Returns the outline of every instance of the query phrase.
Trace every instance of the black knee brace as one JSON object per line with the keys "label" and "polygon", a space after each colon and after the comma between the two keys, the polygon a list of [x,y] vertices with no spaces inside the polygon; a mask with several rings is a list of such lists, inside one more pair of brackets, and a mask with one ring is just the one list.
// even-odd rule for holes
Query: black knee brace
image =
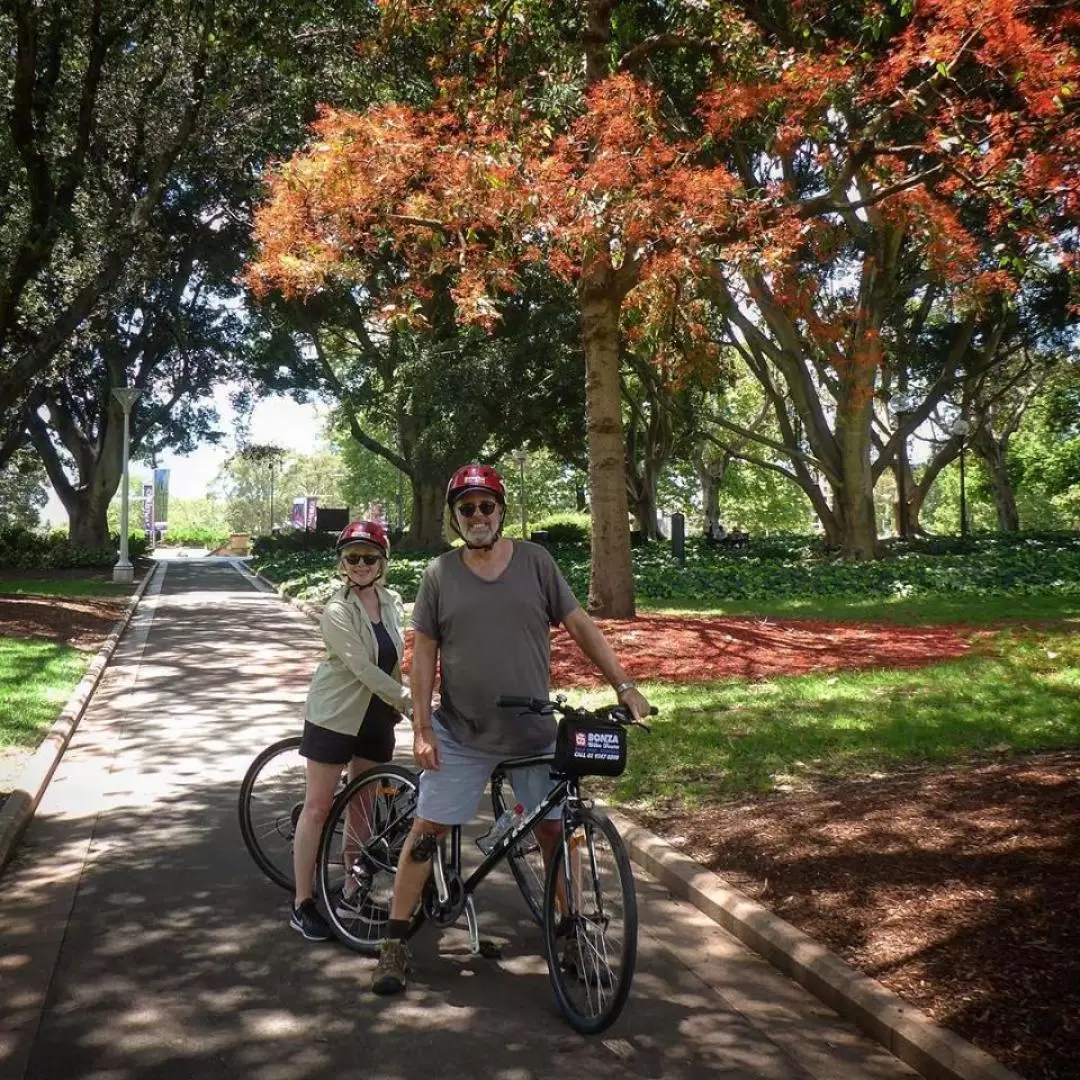
{"label": "black knee brace", "polygon": [[439,839],[437,833],[423,833],[413,842],[410,853],[412,860],[420,862],[427,861],[433,858],[436,852]]}

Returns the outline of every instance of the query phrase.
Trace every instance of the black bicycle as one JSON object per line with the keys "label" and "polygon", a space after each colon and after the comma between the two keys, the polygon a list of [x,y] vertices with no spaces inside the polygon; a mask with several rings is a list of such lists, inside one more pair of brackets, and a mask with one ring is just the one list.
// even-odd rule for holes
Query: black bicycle
{"label": "black bicycle", "polygon": [[[294,890],[293,843],[298,822],[304,803],[306,776],[306,759],[298,754],[302,738],[298,735],[280,740],[268,746],[254,758],[241,783],[238,801],[238,821],[243,841],[256,864],[271,881],[290,892]],[[344,769],[336,791],[341,791],[349,778]]]}
{"label": "black bicycle", "polygon": [[[483,880],[505,858],[533,917],[540,923],[551,983],[558,1006],[574,1030],[587,1034],[603,1031],[617,1019],[628,997],[637,956],[637,913],[634,880],[625,846],[615,826],[580,792],[580,779],[588,775],[618,775],[626,765],[626,728],[642,725],[621,705],[589,710],[568,706],[560,696],[552,700],[505,697],[498,704],[560,717],[556,753],[512,758],[497,764],[491,779],[492,810],[497,820],[507,806],[514,769],[549,764],[554,785],[544,800],[498,840],[467,879],[461,872],[461,826],[453,826],[432,853],[434,870],[410,925],[410,936],[426,919],[444,927],[466,917],[471,952],[478,955],[498,955],[480,936],[473,895]],[[413,771],[389,764],[366,771],[346,786],[336,798],[322,834],[316,876],[318,893],[337,938],[354,950],[373,956],[385,934],[397,862],[415,814],[419,778]],[[545,870],[532,828],[558,807],[561,830]]]}

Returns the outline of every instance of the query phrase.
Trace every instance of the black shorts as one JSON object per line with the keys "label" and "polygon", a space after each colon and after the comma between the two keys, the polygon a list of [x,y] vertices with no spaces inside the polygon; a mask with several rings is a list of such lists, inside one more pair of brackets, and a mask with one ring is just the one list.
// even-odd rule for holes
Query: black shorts
{"label": "black shorts", "polygon": [[384,763],[392,760],[395,744],[394,724],[385,722],[371,723],[366,719],[357,735],[350,735],[332,731],[305,720],[299,752],[301,756],[316,762],[328,764],[346,764],[354,757],[359,757],[378,763]]}

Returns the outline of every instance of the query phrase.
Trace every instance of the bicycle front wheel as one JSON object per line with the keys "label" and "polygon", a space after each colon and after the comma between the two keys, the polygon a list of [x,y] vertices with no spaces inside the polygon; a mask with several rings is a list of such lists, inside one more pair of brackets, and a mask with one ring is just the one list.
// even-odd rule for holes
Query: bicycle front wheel
{"label": "bicycle front wheel", "polygon": [[[536,838],[531,831],[522,835],[509,850],[506,857],[511,871],[533,918],[539,925],[543,925],[543,903],[545,884],[545,870],[542,853]],[[505,774],[496,772],[491,778],[491,796],[493,817],[497,822],[507,808],[515,804],[517,798],[505,788],[507,783],[512,784],[512,778]]]}
{"label": "bicycle front wheel", "polygon": [[279,741],[267,747],[251,763],[241,783],[238,804],[239,826],[244,843],[255,862],[268,878],[282,888],[291,891],[294,887],[292,852],[296,825],[304,804],[306,775],[306,760],[299,755],[300,737],[294,736]]}
{"label": "bicycle front wheel", "polygon": [[548,869],[544,900],[544,939],[549,972],[557,1004],[571,1026],[580,1033],[591,1034],[605,1030],[618,1018],[628,998],[636,961],[638,924],[635,887],[630,864],[621,836],[608,818],[589,809],[569,811],[559,845]]}
{"label": "bicycle front wheel", "polygon": [[[388,763],[368,770],[351,781],[336,797],[324,826],[320,842],[316,874],[317,889],[326,917],[337,938],[346,946],[365,955],[375,955],[387,929],[398,859],[414,820],[418,790],[417,777],[410,769]],[[418,909],[411,930],[418,926],[421,916]]]}

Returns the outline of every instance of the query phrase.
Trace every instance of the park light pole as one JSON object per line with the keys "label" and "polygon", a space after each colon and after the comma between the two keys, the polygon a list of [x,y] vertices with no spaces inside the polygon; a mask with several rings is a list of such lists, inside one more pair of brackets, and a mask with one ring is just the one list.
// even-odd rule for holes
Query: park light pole
{"label": "park light pole", "polygon": [[965,457],[966,437],[970,430],[970,423],[961,417],[954,421],[951,428],[951,433],[960,438],[959,460],[960,478],[960,529],[961,537],[966,539],[968,534],[968,520],[966,500],[965,469]]}
{"label": "park light pole", "polygon": [[134,571],[129,556],[129,446],[130,439],[129,418],[131,409],[140,393],[139,389],[129,388],[114,388],[112,393],[121,406],[123,413],[122,475],[119,557],[113,569],[113,583],[130,584],[134,581]]}
{"label": "park light pole", "polygon": [[518,464],[519,472],[520,512],[521,534],[523,540],[527,539],[526,530],[527,521],[526,508],[525,470],[526,454],[524,450],[519,449],[511,452],[512,459]]}

